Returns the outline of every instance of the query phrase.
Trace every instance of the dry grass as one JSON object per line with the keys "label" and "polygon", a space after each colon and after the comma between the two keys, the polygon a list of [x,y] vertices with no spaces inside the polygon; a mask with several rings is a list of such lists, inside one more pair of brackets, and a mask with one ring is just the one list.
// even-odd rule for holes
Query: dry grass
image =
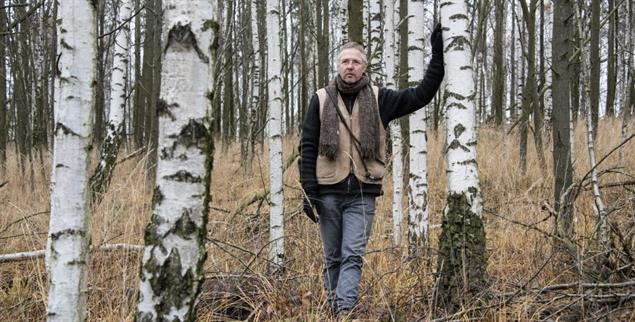
{"label": "dry grass", "polygon": [[[212,210],[209,221],[209,254],[205,269],[208,276],[201,296],[199,321],[229,320],[248,317],[253,320],[322,321],[328,319],[321,277],[322,261],[318,228],[302,215],[297,169],[294,164],[285,174],[285,190],[286,272],[275,278],[267,277],[268,227],[266,202],[253,204],[240,214],[232,214],[245,200],[263,190],[268,180],[265,160],[254,160],[254,173],[246,174],[241,167],[239,146],[232,146],[225,149],[217,148],[214,166]],[[518,137],[483,127],[479,134],[479,170],[486,210],[485,216],[489,254],[488,272],[492,288],[455,319],[474,318],[495,321],[553,319],[570,320],[595,319],[598,311],[614,321],[634,319],[632,302],[610,307],[611,312],[555,296],[522,293],[505,302],[494,295],[520,290],[522,286],[539,288],[551,284],[577,281],[576,272],[570,268],[548,264],[552,250],[550,237],[517,223],[532,224],[549,233],[554,220],[541,208],[543,201],[552,199],[551,151],[550,142],[546,142],[548,170],[539,166],[530,142],[528,173],[521,175],[518,165]],[[374,231],[368,249],[361,288],[360,317],[373,321],[405,321],[428,320],[444,315],[434,309],[434,289],[435,253],[439,228],[432,229],[430,241],[432,251],[418,262],[405,261],[406,247],[391,245],[391,180],[385,179],[385,195],[378,200]],[[43,249],[46,243],[49,179],[40,173],[48,173],[49,163],[36,162],[22,174],[14,157],[10,157],[7,172],[0,182],[9,181],[0,191],[0,253]],[[126,161],[118,167],[112,184],[102,203],[92,212],[92,245],[107,243],[142,244],[144,227],[150,213],[151,188],[145,184],[145,157]],[[94,252],[90,274],[89,321],[131,321],[134,312],[139,264],[138,253],[118,252]],[[1,321],[35,321],[45,319],[47,283],[43,259],[0,265],[0,317]],[[432,225],[439,224],[445,199],[445,172],[441,153],[443,136],[429,135],[429,203]],[[622,187],[603,190],[605,202],[613,210],[609,217],[622,226],[633,219],[633,194]],[[590,193],[585,190],[576,201],[576,227],[580,245],[587,245],[595,224]],[[620,142],[620,120],[602,122],[597,153],[600,158]],[[583,126],[579,126],[576,133],[575,178],[579,180],[589,169]],[[620,168],[623,173],[635,174],[635,141],[626,146],[626,164]],[[619,161],[616,154],[600,165],[600,170],[615,169]],[[602,183],[631,179],[620,174],[611,173],[602,177]],[[285,155],[289,155],[297,143],[297,138],[286,138]]]}

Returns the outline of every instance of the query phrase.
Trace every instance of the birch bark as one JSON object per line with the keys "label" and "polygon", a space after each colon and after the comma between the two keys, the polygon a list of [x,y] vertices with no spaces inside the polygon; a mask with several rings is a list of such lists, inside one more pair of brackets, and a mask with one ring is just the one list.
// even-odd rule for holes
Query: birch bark
{"label": "birch bark", "polygon": [[96,60],[96,9],[93,1],[81,0],[59,2],[59,50],[58,63],[59,73],[56,78],[55,121],[55,129],[51,183],[51,209],[46,254],[46,262],[49,280],[47,321],[59,321],[70,322],[86,320],[87,284],[87,273],[90,260],[89,252],[90,240],[90,219],[88,201],[88,172],[92,127],[92,113]]}
{"label": "birch bark", "polygon": [[475,89],[471,56],[471,46],[468,23],[467,1],[453,1],[443,0],[440,5],[441,24],[443,28],[445,73],[446,80],[444,93],[444,104],[447,111],[446,120],[448,195],[442,223],[442,231],[439,243],[438,269],[440,294],[445,303],[458,307],[465,301],[464,295],[475,294],[484,286],[487,260],[482,212],[483,207],[477,170],[475,126]]}
{"label": "birch bark", "polygon": [[367,46],[369,63],[370,63],[369,70],[374,74],[373,81],[377,86],[382,86],[385,82],[385,76],[382,72],[383,58],[384,42],[382,41],[383,37],[383,25],[384,19],[382,19],[381,4],[381,0],[369,0],[368,7],[368,36],[369,42]]}
{"label": "birch bark", "polygon": [[115,166],[121,142],[123,138],[124,118],[127,85],[126,72],[128,60],[128,51],[130,47],[130,24],[127,22],[132,14],[132,3],[128,0],[120,0],[117,20],[115,26],[123,26],[117,32],[115,37],[111,83],[111,98],[108,121],[106,125],[106,135],[101,147],[100,159],[90,181],[92,195],[91,202],[98,202],[106,191],[110,183]]}
{"label": "birch bark", "polygon": [[606,266],[608,263],[611,245],[610,246],[609,233],[610,233],[607,218],[606,209],[600,193],[599,184],[599,180],[596,168],[597,164],[595,150],[595,141],[593,129],[592,117],[590,113],[586,113],[587,137],[587,147],[589,155],[589,165],[591,169],[591,181],[593,200],[594,209],[597,219],[597,228],[598,244],[600,253],[594,262],[599,263],[597,271],[602,279],[607,279],[610,273],[607,270]]}
{"label": "birch bark", "polygon": [[206,19],[214,10],[215,2],[208,0],[168,0],[164,7],[163,34],[161,98],[158,105],[159,128],[159,148],[153,202],[153,213],[145,231],[145,247],[140,275],[139,298],[135,320],[140,321],[196,321],[197,298],[203,281],[203,264],[206,257],[205,244],[212,148],[207,111],[210,103],[207,97],[210,89],[210,56],[209,51],[213,28],[219,26],[216,21]]}
{"label": "birch bark", "polygon": [[268,86],[269,107],[268,126],[269,156],[269,171],[271,198],[270,211],[270,252],[269,257],[272,271],[277,271],[284,261],[284,251],[283,184],[282,145],[282,114],[281,81],[282,66],[280,61],[279,10],[279,0],[267,0],[267,39],[268,57],[267,72],[269,81]]}
{"label": "birch bark", "polygon": [[[403,216],[402,207],[403,173],[403,166],[401,148],[402,143],[401,134],[401,127],[399,121],[395,120],[390,125],[390,133],[392,141],[392,150],[393,154],[392,167],[393,193],[392,213],[393,227],[393,241],[395,245],[400,245],[401,241],[401,236]],[[396,76],[397,54],[397,45],[395,28],[396,26],[395,17],[398,17],[396,3],[398,6],[398,0],[385,0],[385,47],[384,51],[385,57],[384,59],[386,68],[386,88],[395,90],[397,82]]]}
{"label": "birch bark", "polygon": [[[412,258],[416,257],[419,249],[427,243],[429,225],[428,220],[427,197],[428,190],[427,171],[427,145],[426,122],[426,110],[422,108],[409,115],[410,158],[409,189],[408,243],[409,255]],[[424,24],[424,2],[415,0],[409,0],[408,5],[409,18],[407,23],[409,24],[408,42],[409,80],[421,80],[424,75]]]}

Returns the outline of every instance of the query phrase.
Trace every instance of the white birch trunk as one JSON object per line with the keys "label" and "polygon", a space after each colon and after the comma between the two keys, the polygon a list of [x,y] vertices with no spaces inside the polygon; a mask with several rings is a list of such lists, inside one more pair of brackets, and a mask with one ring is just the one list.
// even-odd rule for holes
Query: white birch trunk
{"label": "white birch trunk", "polygon": [[[417,250],[427,243],[429,222],[428,221],[427,196],[428,192],[427,167],[427,152],[426,113],[425,109],[421,108],[409,116],[410,128],[410,149],[409,156],[410,160],[409,189],[409,209],[408,224],[409,256],[414,258],[417,254]],[[408,41],[409,79],[413,81],[423,79],[424,73],[424,50],[425,42],[423,30],[425,25],[424,12],[424,5],[422,1],[408,0],[409,26]]]}
{"label": "white birch trunk", "polygon": [[[390,132],[392,143],[392,169],[393,191],[392,213],[393,227],[393,240],[395,245],[400,245],[403,217],[402,207],[403,189],[403,159],[401,151],[402,141],[400,121],[395,119],[390,125]],[[386,76],[386,87],[392,90],[396,89],[396,77],[397,52],[396,37],[399,33],[395,32],[396,22],[398,0],[386,0],[385,3],[385,48],[384,52],[385,56]]]}
{"label": "white birch trunk", "polygon": [[384,19],[381,19],[381,10],[382,0],[369,0],[369,10],[370,42],[368,45],[369,51],[370,69],[374,75],[373,82],[379,86],[383,86],[386,76],[382,73],[383,57],[383,52],[386,43],[382,42],[383,24]]}
{"label": "white birch trunk", "polygon": [[46,262],[49,282],[47,320],[52,321],[74,322],[86,320],[87,284],[87,274],[89,262],[90,228],[88,173],[92,126],[93,84],[95,80],[96,30],[96,11],[92,1],[80,0],[59,2],[59,19],[59,72],[55,84],[55,128],[51,185],[51,206],[49,228],[46,252]]}
{"label": "white birch trunk", "polygon": [[440,5],[440,16],[443,29],[445,77],[444,103],[446,111],[447,166],[448,188],[447,204],[445,208],[439,245],[438,269],[439,275],[439,292],[444,301],[458,305],[463,301],[465,295],[478,293],[485,282],[484,278],[487,261],[484,226],[482,220],[482,211],[483,207],[477,170],[475,126],[475,88],[471,55],[471,45],[468,24],[469,20],[466,1],[443,0]]}
{"label": "white birch trunk", "polygon": [[608,222],[607,222],[605,206],[601,197],[599,186],[599,181],[597,171],[595,168],[597,164],[594,145],[594,136],[592,122],[591,113],[586,113],[587,115],[586,119],[587,133],[587,146],[589,155],[589,159],[591,171],[591,178],[592,192],[594,204],[594,210],[597,217],[597,231],[599,239],[599,244],[602,254],[600,254],[600,260],[608,259],[610,247]]}
{"label": "white birch trunk", "polygon": [[441,3],[441,23],[446,29],[443,34],[445,50],[444,55],[446,84],[445,82],[446,131],[446,136],[448,144],[447,159],[448,191],[450,193],[465,195],[470,206],[470,211],[480,217],[482,213],[482,205],[476,159],[475,114],[475,88],[470,51],[466,3],[462,1]]}
{"label": "white birch trunk", "polygon": [[[109,185],[115,167],[120,145],[122,140],[126,99],[127,82],[126,75],[128,59],[128,51],[130,48],[130,23],[126,23],[117,31],[115,39],[112,67],[110,105],[108,121],[106,125],[106,135],[101,147],[100,159],[91,179],[92,200],[96,201],[100,199],[102,194],[105,193]],[[119,15],[115,25],[118,26],[130,19],[133,11],[131,0],[120,0],[120,4]]]}
{"label": "white birch trunk", "polygon": [[401,237],[403,218],[402,199],[403,201],[403,160],[402,147],[403,143],[401,131],[401,125],[399,120],[393,120],[390,125],[390,133],[392,141],[392,172],[393,194],[392,207],[393,229],[394,239],[395,245],[399,245],[401,242]]}
{"label": "white birch trunk", "polygon": [[135,321],[194,321],[196,317],[197,296],[203,281],[203,265],[206,257],[205,248],[210,162],[212,152],[209,143],[209,127],[207,115],[210,103],[207,97],[211,84],[209,47],[212,36],[212,26],[218,23],[209,19],[216,3],[210,0],[164,0],[162,73],[161,78],[161,97],[158,108],[159,124],[158,156],[153,201],[153,213],[145,231],[145,246],[140,275],[139,298]]}
{"label": "white birch trunk", "polygon": [[339,5],[339,17],[338,15],[339,20],[339,24],[341,32],[341,42],[338,46],[333,48],[339,48],[339,46],[349,41],[348,36],[348,0],[340,0],[342,1],[338,1]]}
{"label": "white birch trunk", "polygon": [[251,3],[251,17],[252,39],[253,56],[252,59],[252,74],[250,75],[251,89],[252,96],[248,114],[248,136],[247,159],[246,163],[247,167],[246,172],[251,174],[252,168],[252,162],[255,152],[255,141],[254,132],[256,131],[257,123],[257,112],[260,106],[261,92],[261,83],[260,85],[262,65],[260,67],[261,59],[259,33],[258,33],[260,26],[258,22],[258,8],[257,1],[253,0]]}
{"label": "white birch trunk", "polygon": [[279,10],[279,0],[267,0],[267,40],[268,56],[267,73],[269,81],[268,86],[269,107],[268,124],[269,159],[269,169],[271,200],[270,209],[270,252],[269,257],[272,271],[276,271],[283,264],[284,254],[283,187],[282,142],[282,112],[281,79],[282,68],[280,59]]}

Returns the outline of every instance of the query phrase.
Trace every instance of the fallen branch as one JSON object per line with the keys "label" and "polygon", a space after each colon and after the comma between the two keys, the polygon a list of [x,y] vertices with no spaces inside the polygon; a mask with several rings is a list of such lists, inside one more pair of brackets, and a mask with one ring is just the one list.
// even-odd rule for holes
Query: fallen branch
{"label": "fallen branch", "polygon": [[518,292],[518,291],[500,294],[503,297],[532,294],[542,294],[550,292],[559,291],[570,289],[586,290],[589,289],[618,289],[635,286],[635,281],[627,281],[629,282],[615,283],[579,283],[575,282],[573,283],[559,284],[551,285],[540,288],[534,288],[528,289],[522,292]]}
{"label": "fallen branch", "polygon": [[[23,261],[34,259],[38,259],[45,256],[45,250],[37,250],[35,251],[23,252],[7,254],[0,255],[0,263],[5,263]],[[97,249],[93,248],[92,251],[113,251],[117,250],[136,251],[141,251],[144,249],[144,245],[122,244],[106,244],[98,247]]]}
{"label": "fallen branch", "polygon": [[1,183],[0,184],[0,188],[4,187],[8,182],[9,181],[5,181]]}

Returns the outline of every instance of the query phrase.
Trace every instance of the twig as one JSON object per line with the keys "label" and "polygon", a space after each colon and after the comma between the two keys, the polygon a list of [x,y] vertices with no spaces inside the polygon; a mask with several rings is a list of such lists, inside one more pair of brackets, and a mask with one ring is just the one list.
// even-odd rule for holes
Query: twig
{"label": "twig", "polygon": [[17,26],[19,24],[24,21],[33,14],[43,5],[44,1],[42,0],[29,9],[25,14],[25,15],[17,19],[11,23],[10,23],[8,28],[0,34],[1,35],[3,36],[11,33],[11,30]]}
{"label": "twig", "polygon": [[139,149],[124,157],[120,160],[115,163],[117,165],[135,157],[141,154],[145,151],[145,147],[143,147]]}
{"label": "twig", "polygon": [[5,181],[1,183],[0,184],[0,188],[4,187],[8,182],[9,181]]}
{"label": "twig", "polygon": [[534,224],[529,224],[525,223],[512,219],[503,216],[487,210],[485,209],[486,213],[487,213],[498,218],[502,219],[517,225],[524,227],[528,229],[534,230],[548,237],[558,238],[553,234],[548,232],[537,227],[536,228],[536,224],[542,222],[551,217],[551,215],[540,221]]}
{"label": "twig", "polygon": [[[262,191],[252,196],[241,203],[236,210],[232,213],[231,218],[233,218],[239,214],[252,204],[258,201],[262,201],[266,200],[269,194],[269,188],[265,187]],[[299,156],[299,154],[296,150],[292,155],[288,157],[283,167],[283,175],[289,168],[293,163]]]}
{"label": "twig", "polygon": [[[45,250],[37,250],[35,251],[23,252],[7,254],[0,255],[0,263],[7,263],[11,262],[24,261],[32,259],[36,259],[41,258],[45,256]],[[92,251],[113,251],[117,250],[138,251],[142,251],[145,247],[141,245],[125,244],[106,244],[100,246],[96,249],[92,249]]]}
{"label": "twig", "polygon": [[635,181],[623,181],[621,182],[606,183],[604,184],[599,186],[600,189],[605,188],[619,187],[623,187],[628,186],[635,185]]}
{"label": "twig", "polygon": [[529,289],[519,293],[517,290],[516,292],[504,293],[499,296],[503,297],[512,296],[516,296],[519,294],[525,295],[530,293],[537,294],[542,294],[550,292],[559,291],[570,289],[579,289],[583,290],[588,289],[618,289],[622,288],[635,286],[635,281],[628,281],[630,282],[614,283],[578,283],[578,282],[545,286],[539,289],[535,288]]}
{"label": "twig", "polygon": [[33,217],[44,214],[48,214],[50,212],[48,211],[44,211],[36,213],[28,215],[27,215],[8,224],[1,230],[0,231],[0,235],[8,230],[11,226],[16,224],[20,222],[30,218]]}
{"label": "twig", "polygon": [[597,162],[595,166],[590,169],[581,179],[575,194],[572,200],[576,200],[579,194],[583,184],[581,183],[585,182],[589,175],[613,153],[628,142],[629,141],[635,137],[635,134],[632,134],[632,135],[625,139],[611,150]]}
{"label": "twig", "polygon": [[129,17],[125,19],[122,23],[112,30],[108,32],[102,34],[97,37],[99,39],[110,35],[116,32],[122,28],[134,18],[143,10],[145,9],[145,5],[143,5],[134,13]]}
{"label": "twig", "polygon": [[552,259],[556,253],[552,252],[548,259],[543,263],[543,264],[516,292],[510,296],[504,301],[503,306],[507,306],[510,302],[524,290],[525,290],[528,285],[542,272],[547,265],[549,263],[550,263]]}

